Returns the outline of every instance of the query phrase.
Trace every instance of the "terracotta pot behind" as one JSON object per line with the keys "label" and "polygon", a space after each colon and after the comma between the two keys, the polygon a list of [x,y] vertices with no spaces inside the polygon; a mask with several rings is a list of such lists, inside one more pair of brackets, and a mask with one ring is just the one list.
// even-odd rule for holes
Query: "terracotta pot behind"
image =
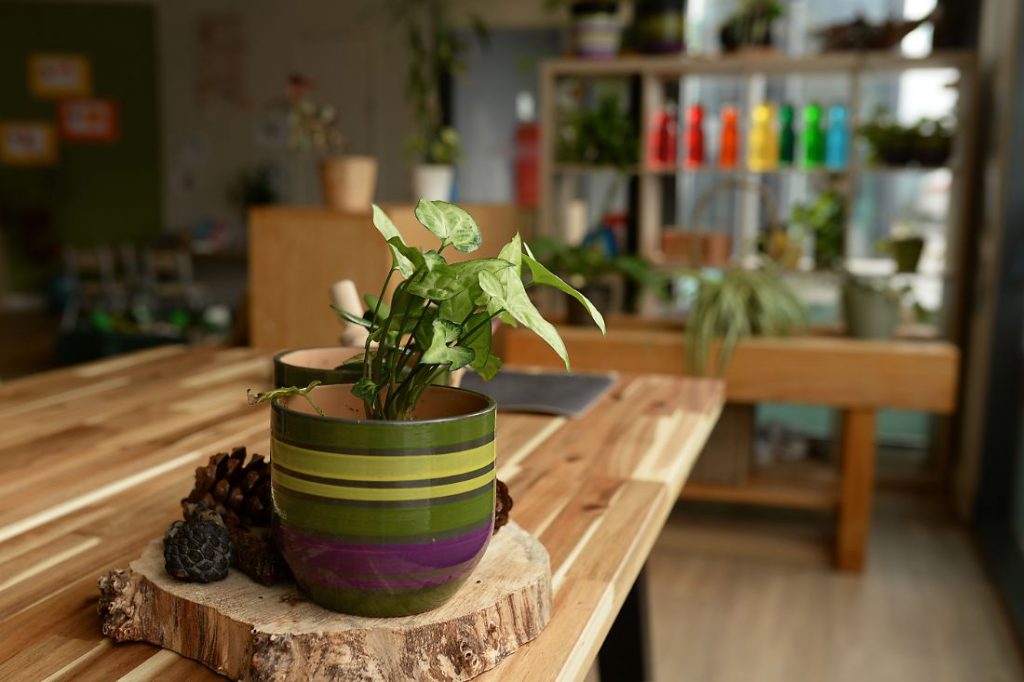
{"label": "terracotta pot behind", "polygon": [[324,202],[327,207],[340,211],[365,213],[369,211],[374,196],[378,172],[378,163],[374,157],[364,156],[341,156],[323,159],[321,163],[321,174]]}

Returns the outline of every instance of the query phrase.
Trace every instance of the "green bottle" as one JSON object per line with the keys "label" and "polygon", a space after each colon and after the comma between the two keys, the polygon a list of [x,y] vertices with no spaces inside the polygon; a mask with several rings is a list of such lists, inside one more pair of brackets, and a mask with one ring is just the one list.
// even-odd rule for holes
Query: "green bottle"
{"label": "green bottle", "polygon": [[795,158],[796,139],[794,127],[794,111],[793,106],[787,103],[782,106],[780,110],[779,156],[780,165],[787,166],[793,165]]}
{"label": "green bottle", "polygon": [[824,163],[825,149],[824,132],[822,128],[822,111],[820,106],[816,104],[810,104],[805,107],[803,113],[802,152],[802,166],[806,168],[820,167]]}

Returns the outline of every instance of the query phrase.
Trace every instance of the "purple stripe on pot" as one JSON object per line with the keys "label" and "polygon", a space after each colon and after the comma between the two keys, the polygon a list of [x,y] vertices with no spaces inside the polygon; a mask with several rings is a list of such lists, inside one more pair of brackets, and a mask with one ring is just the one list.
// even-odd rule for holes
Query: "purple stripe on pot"
{"label": "purple stripe on pot", "polygon": [[281,523],[276,529],[278,544],[289,565],[293,567],[308,565],[340,575],[352,575],[365,574],[395,576],[450,567],[469,561],[482,552],[492,533],[492,528],[488,525],[456,537],[424,543],[384,545],[350,543],[318,538],[287,527]]}
{"label": "purple stripe on pot", "polygon": [[447,570],[422,577],[391,576],[363,577],[348,577],[321,570],[316,570],[295,575],[299,580],[306,584],[313,584],[324,587],[391,591],[417,589],[439,585],[464,578],[480,563],[478,558]]}

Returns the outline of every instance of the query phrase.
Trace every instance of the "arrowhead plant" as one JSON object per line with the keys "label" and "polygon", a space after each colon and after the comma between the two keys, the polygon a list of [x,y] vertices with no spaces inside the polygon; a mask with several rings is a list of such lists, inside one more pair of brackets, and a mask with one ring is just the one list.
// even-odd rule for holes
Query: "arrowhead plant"
{"label": "arrowhead plant", "polygon": [[[361,316],[352,311],[336,310],[346,321],[366,327],[369,334],[361,361],[362,375],[351,391],[363,401],[367,418],[382,420],[410,420],[422,393],[445,372],[468,367],[489,381],[498,371],[502,363],[492,350],[492,322],[496,319],[512,325],[522,325],[539,335],[561,358],[569,370],[567,350],[555,327],[543,318],[526,293],[533,286],[551,286],[571,296],[584,306],[603,332],[606,326],[600,312],[581,294],[537,261],[518,234],[495,257],[448,263],[442,253],[449,247],[466,254],[475,251],[482,242],[480,227],[467,211],[449,202],[420,200],[415,210],[417,220],[440,240],[436,251],[407,246],[394,223],[379,206],[373,205],[373,224],[389,245],[392,261],[379,296],[366,296],[369,312]],[[396,277],[401,279],[387,301],[389,286]]]}

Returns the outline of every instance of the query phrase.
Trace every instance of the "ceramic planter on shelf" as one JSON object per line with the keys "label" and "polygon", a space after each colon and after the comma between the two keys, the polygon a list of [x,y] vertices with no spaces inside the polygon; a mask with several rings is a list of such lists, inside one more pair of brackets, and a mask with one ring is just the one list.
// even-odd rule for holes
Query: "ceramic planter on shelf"
{"label": "ceramic planter on shelf", "polygon": [[890,339],[895,337],[901,314],[900,301],[897,293],[886,288],[858,282],[846,282],[842,289],[842,307],[848,335],[855,338],[866,339]]}
{"label": "ceramic planter on shelf", "polygon": [[465,583],[486,549],[492,533],[495,489],[495,402],[486,396],[458,388],[428,387],[412,421],[364,420],[362,402],[351,394],[349,385],[316,387],[310,394],[327,416],[319,416],[300,395],[272,401],[272,479],[276,542],[300,587],[317,605],[358,616],[383,617],[410,615],[440,607]]}
{"label": "ceramic planter on shelf", "polygon": [[378,171],[378,163],[375,158],[367,156],[339,156],[322,159],[320,168],[324,202],[327,207],[340,211],[365,213],[373,200],[376,186]]}
{"label": "ceramic planter on shelf", "polygon": [[454,166],[442,164],[422,164],[415,167],[413,171],[413,188],[414,196],[432,201],[452,201],[452,197],[454,181]]}
{"label": "ceramic planter on shelf", "polygon": [[616,57],[619,51],[623,27],[619,16],[617,3],[594,1],[575,2],[570,9],[572,15],[571,38],[573,51],[576,56],[589,59],[610,59]]}
{"label": "ceramic planter on shelf", "polygon": [[890,249],[897,266],[897,272],[902,273],[913,273],[917,271],[919,263],[925,247],[925,241],[923,237],[906,237],[908,238],[895,239],[890,242]]}

